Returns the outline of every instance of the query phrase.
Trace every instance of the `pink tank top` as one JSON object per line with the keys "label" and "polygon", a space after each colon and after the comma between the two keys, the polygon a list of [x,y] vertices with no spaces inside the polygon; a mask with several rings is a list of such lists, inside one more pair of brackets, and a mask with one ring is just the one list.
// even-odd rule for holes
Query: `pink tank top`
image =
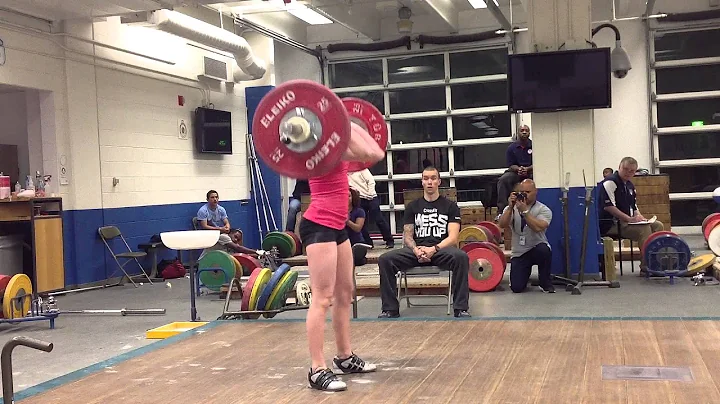
{"label": "pink tank top", "polygon": [[349,162],[345,161],[341,161],[338,165],[331,173],[321,177],[308,179],[311,197],[311,202],[303,217],[314,222],[334,229],[341,230],[345,228],[348,215],[349,193],[348,168]]}

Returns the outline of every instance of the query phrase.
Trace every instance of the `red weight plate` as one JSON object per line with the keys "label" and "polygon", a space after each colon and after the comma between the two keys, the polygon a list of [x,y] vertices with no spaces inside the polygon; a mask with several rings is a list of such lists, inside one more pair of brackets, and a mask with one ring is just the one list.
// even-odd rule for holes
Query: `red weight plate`
{"label": "red weight plate", "polygon": [[642,255],[643,254],[648,244],[655,238],[662,235],[672,235],[676,236],[677,235],[673,232],[669,231],[657,231],[659,232],[652,233],[646,240],[641,247],[640,251]]}
{"label": "red weight plate", "polygon": [[503,241],[502,232],[501,228],[495,223],[490,221],[482,221],[478,223],[477,224],[477,225],[481,225],[487,227],[492,233],[496,242],[498,244]]}
{"label": "red weight plate", "polygon": [[[328,88],[310,80],[299,79],[286,82],[276,87],[263,97],[256,110],[253,121],[253,136],[257,154],[272,170],[279,174],[296,179],[307,179],[326,175],[335,168],[348,146],[350,138],[350,118],[341,100]],[[281,123],[285,123],[288,118],[301,116],[310,124],[310,128],[318,138],[317,143],[306,151],[294,151],[288,146],[299,147],[297,144],[291,145],[286,144],[280,139]]]}
{"label": "red weight plate", "polygon": [[468,275],[469,289],[476,292],[486,292],[494,289],[501,283],[505,269],[501,259],[495,251],[484,248],[476,248],[468,252],[469,262],[469,273]]}
{"label": "red weight plate", "polygon": [[703,234],[706,241],[708,240],[713,229],[720,224],[720,217],[716,217],[718,218],[714,218],[707,221],[703,229]]}
{"label": "red weight plate", "polygon": [[295,243],[296,249],[296,254],[294,255],[301,255],[302,253],[302,246],[300,238],[295,234],[291,231],[285,231],[286,234],[290,235],[293,239]]}
{"label": "red weight plate", "polygon": [[461,247],[461,251],[462,250],[467,253],[468,252],[476,248],[484,248],[483,242],[469,242]]}
{"label": "red weight plate", "polygon": [[701,225],[701,227],[703,231],[704,232],[706,224],[712,219],[720,217],[720,213],[714,213],[707,216],[706,217],[703,221]]}
{"label": "red weight plate", "polygon": [[259,260],[252,256],[247,254],[241,253],[236,253],[231,255],[236,258],[240,263],[243,268],[243,274],[235,274],[238,279],[239,277],[251,274],[255,268],[262,268],[262,265]]}
{"label": "red weight plate", "polygon": [[2,293],[7,287],[7,286],[12,278],[12,276],[4,275],[0,275],[0,296]]}
{"label": "red weight plate", "polygon": [[478,243],[480,244],[485,248],[495,251],[502,260],[504,267],[503,266],[504,269],[507,264],[507,258],[506,258],[504,250],[501,248],[496,244],[489,242],[482,242]]}
{"label": "red weight plate", "polygon": [[[386,150],[388,138],[388,127],[381,112],[371,103],[362,99],[351,97],[341,99],[345,106],[352,121],[363,127],[378,144],[382,150]],[[363,162],[351,162],[348,169],[350,172],[361,171],[367,168],[371,168],[375,163]]]}
{"label": "red weight plate", "polygon": [[241,307],[241,311],[248,311],[253,287],[255,282],[262,270],[262,267],[256,267],[252,272],[248,281],[243,289]]}
{"label": "red weight plate", "polygon": [[484,225],[479,224],[475,226],[479,228],[485,233],[487,242],[494,243],[495,243],[495,237],[493,233],[488,227]]}

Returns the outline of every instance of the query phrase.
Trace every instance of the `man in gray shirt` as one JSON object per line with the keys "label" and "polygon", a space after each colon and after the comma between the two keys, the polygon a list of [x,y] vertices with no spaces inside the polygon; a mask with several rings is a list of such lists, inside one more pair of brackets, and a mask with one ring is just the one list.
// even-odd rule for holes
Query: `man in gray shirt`
{"label": "man in gray shirt", "polygon": [[539,288],[546,293],[555,293],[551,277],[551,250],[545,233],[552,219],[552,212],[547,206],[536,200],[537,190],[535,183],[530,179],[526,179],[518,184],[508,199],[508,205],[504,210],[499,221],[499,227],[509,229],[512,233],[512,244],[510,282],[511,290],[516,293],[523,292],[526,288],[534,265],[538,265]]}

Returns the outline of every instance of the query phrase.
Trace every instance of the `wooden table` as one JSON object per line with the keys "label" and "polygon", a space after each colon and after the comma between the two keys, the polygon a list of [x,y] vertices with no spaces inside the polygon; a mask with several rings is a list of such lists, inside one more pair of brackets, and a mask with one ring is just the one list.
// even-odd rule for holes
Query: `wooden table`
{"label": "wooden table", "polygon": [[46,198],[18,198],[0,200],[0,234],[6,233],[11,229],[15,232],[25,234],[32,250],[33,259],[30,264],[26,263],[21,271],[29,276],[33,284],[33,290],[38,293],[42,293],[65,289],[63,228],[62,219],[62,198],[56,197]]}

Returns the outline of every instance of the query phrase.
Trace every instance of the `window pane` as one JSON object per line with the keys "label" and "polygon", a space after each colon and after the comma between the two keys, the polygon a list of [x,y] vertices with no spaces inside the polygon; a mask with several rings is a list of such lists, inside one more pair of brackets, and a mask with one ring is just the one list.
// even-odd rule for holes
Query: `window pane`
{"label": "window pane", "polygon": [[706,158],[715,158],[720,157],[720,132],[713,132],[709,133],[684,134],[674,135],[666,135],[658,136],[659,156],[659,160],[676,160]]}
{"label": "window pane", "polygon": [[670,180],[669,188],[671,193],[706,192],[711,192],[720,185],[720,167],[714,166],[703,166],[699,167],[686,167],[664,168],[660,169],[661,174],[669,174]]}
{"label": "window pane", "polygon": [[442,172],[449,172],[448,154],[449,150],[444,148],[429,148],[393,151],[393,156],[394,174],[418,174],[418,182],[423,169],[428,165],[432,165]]}
{"label": "window pane", "polygon": [[707,124],[720,124],[720,99],[703,99],[701,100],[696,100],[661,102],[657,106],[657,111],[658,127],[691,126],[693,121],[703,121]]}
{"label": "window pane", "polygon": [[714,30],[696,31],[675,33],[657,34],[655,38],[655,60],[659,61],[709,57],[720,56],[720,30]]}
{"label": "window pane", "polygon": [[511,126],[511,117],[509,113],[499,113],[495,114],[481,114],[470,116],[452,117],[453,133],[453,140],[459,140],[478,139],[496,137],[508,137],[512,135]]}
{"label": "window pane", "polygon": [[390,84],[414,82],[433,80],[444,79],[444,58],[442,54],[437,55],[430,55],[388,59],[388,79]]}
{"label": "window pane", "polygon": [[505,74],[507,71],[507,64],[508,52],[506,48],[488,50],[465,52],[450,53],[449,57],[451,78],[459,78],[499,74]]}
{"label": "window pane", "polygon": [[372,174],[375,175],[387,175],[387,153],[386,156],[381,161],[377,163],[369,169]]}
{"label": "window pane", "polygon": [[720,90],[720,65],[706,65],[704,66],[694,66],[656,69],[656,89],[658,94],[680,93],[704,91]]}
{"label": "window pane", "polygon": [[445,94],[445,89],[442,85],[438,87],[430,87],[389,91],[390,103],[390,114],[435,111],[442,111],[446,109]]}
{"label": "window pane", "polygon": [[380,199],[380,204],[383,205],[388,205],[389,203],[388,181],[378,181],[376,180],[375,190]]}
{"label": "window pane", "polygon": [[498,106],[507,104],[507,81],[501,81],[499,82],[493,82],[455,85],[451,87],[451,100],[453,109],[471,108],[478,107]]}
{"label": "window pane", "polygon": [[385,115],[384,102],[384,97],[382,91],[375,92],[357,92],[341,93],[337,95],[341,98],[353,97],[362,99],[367,101],[374,105],[379,110],[381,114]]}
{"label": "window pane", "polygon": [[[403,191],[405,190],[418,189],[422,189],[421,176],[422,175],[418,174],[418,180],[411,180],[393,181],[395,189],[395,204],[398,205],[404,204],[404,200]],[[441,179],[440,188],[446,187],[446,188],[450,186],[449,178]]]}
{"label": "window pane", "polygon": [[510,143],[495,144],[459,147],[454,147],[455,172],[469,170],[497,169],[506,167],[505,153]]}
{"label": "window pane", "polygon": [[392,144],[419,143],[424,142],[447,141],[447,125],[446,118],[433,118],[431,119],[397,120],[390,122],[391,135],[392,139]]}
{"label": "window pane", "polygon": [[[394,230],[393,233],[398,234],[402,234],[403,232],[403,225],[404,211],[395,211],[394,213],[396,220],[396,224],[395,229],[390,230]],[[400,241],[400,245],[402,245],[402,241]]]}
{"label": "window pane", "polygon": [[382,60],[370,60],[368,61],[359,61],[347,63],[341,63],[331,64],[328,66],[329,72],[329,81],[332,88],[350,87],[383,84],[382,65]]}
{"label": "window pane", "polygon": [[[710,199],[708,200],[676,201],[671,201],[670,204],[672,227],[683,226],[700,226],[704,218],[709,214],[717,212],[717,203]],[[665,224],[665,229],[669,231],[667,224]]]}
{"label": "window pane", "polygon": [[458,198],[458,202],[478,201],[482,202],[484,206],[488,207],[497,206],[497,183],[499,176],[481,176],[479,177],[475,177],[457,178],[455,182],[457,190]]}

